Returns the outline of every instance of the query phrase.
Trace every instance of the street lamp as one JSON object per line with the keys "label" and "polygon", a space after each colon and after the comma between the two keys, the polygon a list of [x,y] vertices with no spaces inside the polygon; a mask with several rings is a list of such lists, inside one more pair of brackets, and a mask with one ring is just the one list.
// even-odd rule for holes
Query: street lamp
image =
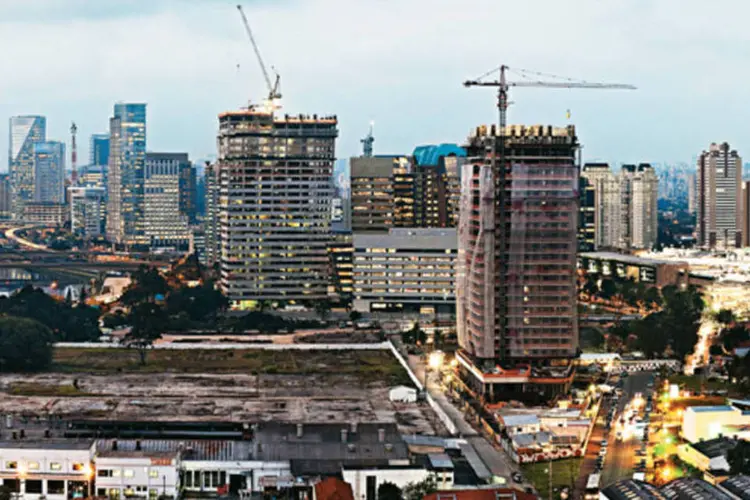
{"label": "street lamp", "polygon": [[87,489],[87,498],[91,498],[92,494],[91,489],[94,472],[90,464],[86,464],[83,469],[83,472],[86,479]]}
{"label": "street lamp", "polygon": [[444,353],[441,351],[435,351],[430,353],[424,372],[424,389],[427,393],[428,374],[430,369],[437,370],[442,366],[444,357]]}

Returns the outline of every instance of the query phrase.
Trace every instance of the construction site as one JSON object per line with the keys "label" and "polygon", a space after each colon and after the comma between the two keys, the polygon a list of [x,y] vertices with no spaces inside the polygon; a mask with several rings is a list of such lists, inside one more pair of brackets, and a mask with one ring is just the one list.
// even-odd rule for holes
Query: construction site
{"label": "construction site", "polygon": [[59,349],[55,356],[55,371],[41,374],[5,374],[0,377],[0,414],[19,417],[26,421],[93,419],[127,421],[194,421],[318,423],[395,422],[402,434],[442,434],[438,421],[427,404],[391,402],[388,389],[396,385],[411,385],[407,373],[388,350],[348,351],[182,350],[156,350],[150,353],[148,363],[140,366],[135,351],[122,349]]}

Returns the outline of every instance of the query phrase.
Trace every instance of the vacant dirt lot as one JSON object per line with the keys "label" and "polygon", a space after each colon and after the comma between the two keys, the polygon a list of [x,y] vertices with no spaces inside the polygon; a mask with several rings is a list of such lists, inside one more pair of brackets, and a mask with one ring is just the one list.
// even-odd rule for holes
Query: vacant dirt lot
{"label": "vacant dirt lot", "polygon": [[0,375],[0,414],[10,413],[44,417],[51,415],[67,418],[98,418],[128,420],[205,420],[315,422],[333,422],[372,421],[397,422],[404,433],[433,433],[434,415],[426,405],[391,403],[388,396],[389,387],[400,384],[410,385],[407,374],[389,350],[333,351],[205,350],[156,350],[149,352],[146,366],[141,365],[136,351],[124,349],[79,349],[61,348],[56,351],[54,373]]}

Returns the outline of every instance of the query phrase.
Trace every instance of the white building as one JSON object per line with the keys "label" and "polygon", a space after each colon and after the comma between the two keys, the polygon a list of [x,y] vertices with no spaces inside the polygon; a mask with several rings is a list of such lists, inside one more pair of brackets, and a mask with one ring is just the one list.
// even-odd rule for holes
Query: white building
{"label": "white building", "polygon": [[411,387],[403,386],[397,386],[390,389],[389,394],[389,399],[393,401],[409,403],[413,403],[417,401],[417,390]]}
{"label": "white building", "polygon": [[457,234],[456,229],[391,228],[387,234],[353,234],[354,253],[353,264],[354,298],[353,305],[356,310],[364,312],[416,312],[425,313],[452,312],[455,307],[455,266],[457,254]]}
{"label": "white building", "polygon": [[101,235],[105,218],[105,189],[93,187],[72,186],[68,188],[70,204],[70,210],[71,232],[86,237],[93,237]]}
{"label": "white building", "polygon": [[96,469],[96,496],[106,496],[113,500],[120,500],[126,498],[156,499],[158,497],[175,498],[179,497],[180,487],[179,475],[180,467],[180,456],[178,452],[172,451],[141,451],[137,450],[127,451],[113,450],[99,450],[95,459]]}
{"label": "white building", "polygon": [[20,439],[11,441],[0,442],[0,484],[8,487],[21,498],[28,500],[38,500],[44,498],[48,500],[66,500],[77,497],[91,496],[93,469],[91,463],[94,456],[94,447],[92,442],[60,441],[56,440],[30,441]]}
{"label": "white building", "polygon": [[507,414],[498,416],[499,422],[505,427],[506,431],[509,435],[524,434],[531,434],[541,432],[541,426],[540,421],[537,415],[525,414]]}
{"label": "white building", "polygon": [[687,442],[692,443],[713,439],[722,436],[727,436],[731,437],[737,434],[737,429],[750,425],[750,417],[738,408],[726,405],[726,406],[688,407],[683,414],[682,435]]}

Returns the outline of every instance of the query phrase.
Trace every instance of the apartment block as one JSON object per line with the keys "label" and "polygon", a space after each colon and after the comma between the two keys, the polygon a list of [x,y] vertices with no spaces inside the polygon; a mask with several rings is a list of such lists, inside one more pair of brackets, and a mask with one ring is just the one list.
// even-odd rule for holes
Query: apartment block
{"label": "apartment block", "polygon": [[62,142],[54,141],[46,141],[34,143],[34,202],[59,203],[65,203],[65,146]]}
{"label": "apartment block", "polygon": [[316,115],[278,116],[264,110],[252,108],[228,112],[219,115],[218,207],[221,247],[221,288],[236,308],[255,307],[260,300],[293,301],[311,301],[326,299],[329,283],[330,208],[333,191],[331,180],[335,158],[335,140],[338,134],[336,116],[320,117]]}
{"label": "apartment block", "polygon": [[736,150],[732,150],[727,142],[720,144],[712,143],[708,151],[704,151],[698,156],[696,182],[696,235],[697,245],[706,248],[722,248],[739,247],[742,243],[742,201],[741,192],[742,170],[742,160]]}
{"label": "apartment block", "polygon": [[10,178],[9,174],[0,174],[0,219],[10,219],[12,215],[12,194]]}
{"label": "apartment block", "polygon": [[105,196],[105,190],[101,188],[81,186],[72,186],[68,188],[70,207],[71,233],[88,238],[99,236],[103,234],[105,218],[105,209],[106,205]]}
{"label": "apartment block", "polygon": [[576,289],[576,260],[579,201],[579,171],[575,156],[579,147],[574,127],[528,126],[508,126],[502,135],[495,125],[478,127],[467,140],[467,160],[462,175],[456,290],[458,339],[461,350],[458,357],[464,379],[476,394],[491,400],[506,396],[519,397],[526,392],[528,384],[540,384],[535,391],[557,392],[566,388],[573,378],[569,360],[576,355],[578,344]]}

